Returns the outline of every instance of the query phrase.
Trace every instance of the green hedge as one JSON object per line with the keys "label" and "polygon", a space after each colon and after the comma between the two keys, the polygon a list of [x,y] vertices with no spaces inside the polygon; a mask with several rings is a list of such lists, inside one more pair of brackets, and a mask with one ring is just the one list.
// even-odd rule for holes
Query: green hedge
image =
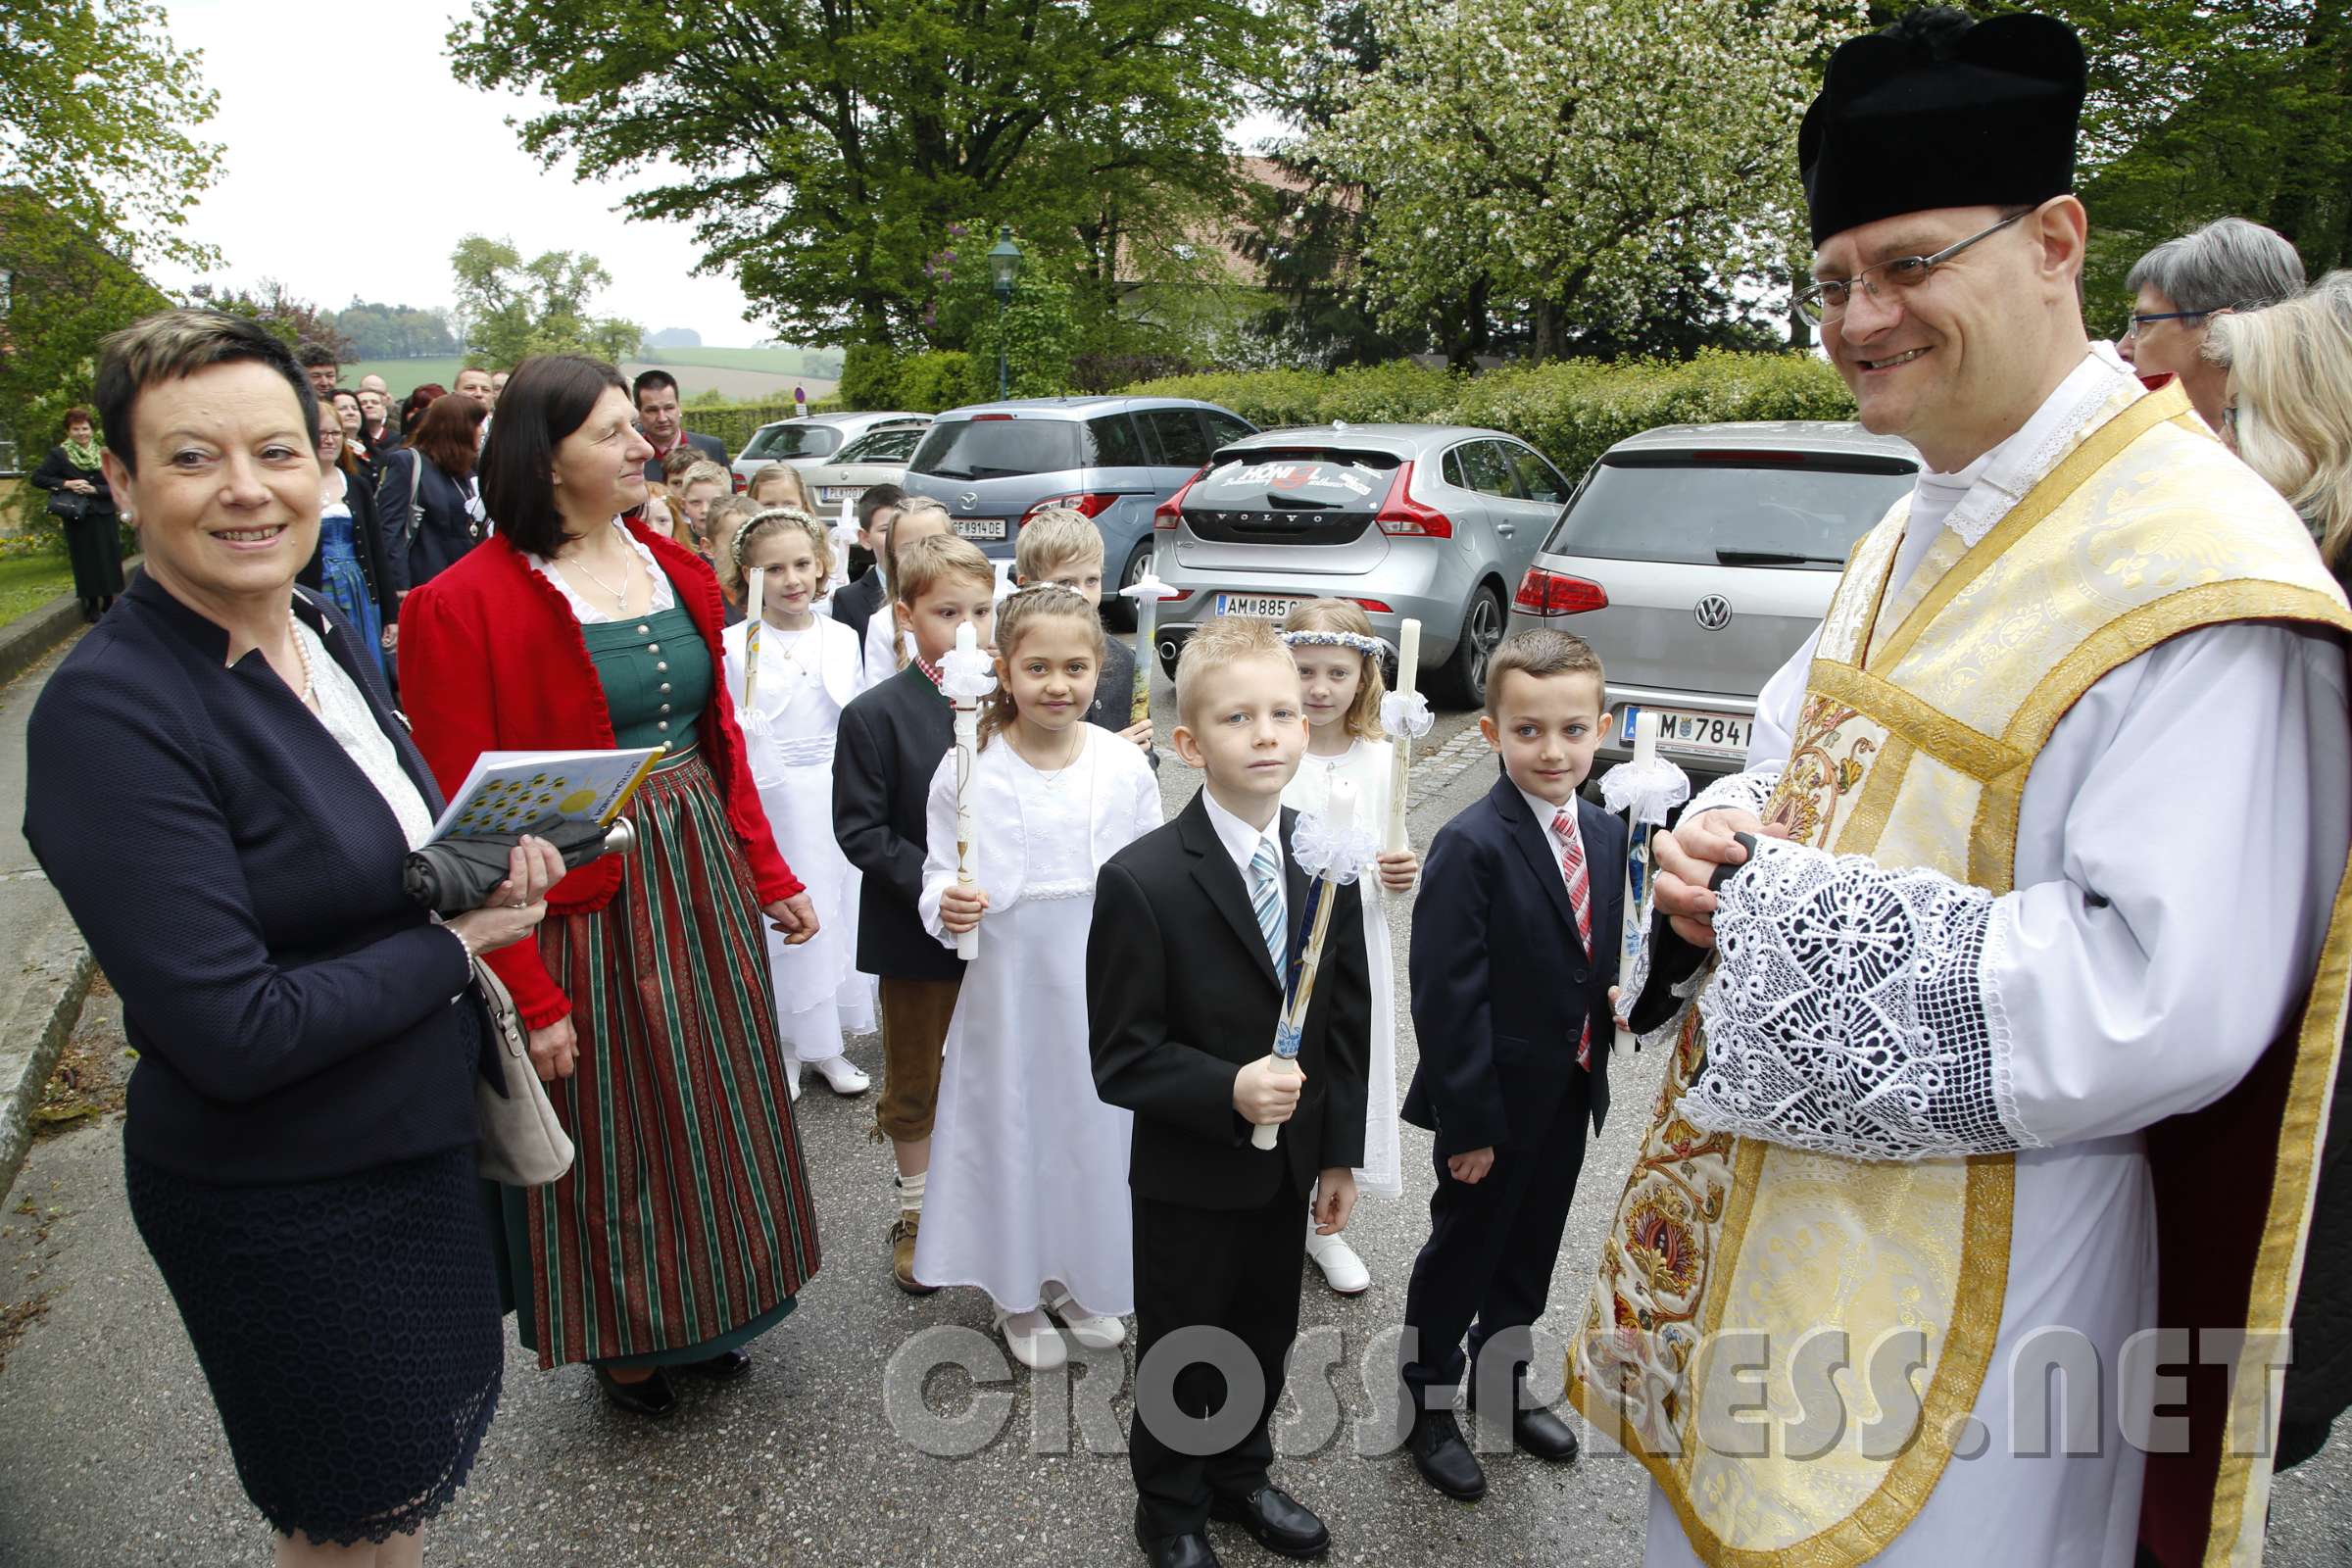
{"label": "green hedge", "polygon": [[1498,429],[1518,436],[1547,455],[1573,481],[1614,442],[1662,424],[1739,420],[1851,419],[1855,404],[1834,368],[1814,357],[1705,351],[1690,362],[1564,362],[1499,368],[1469,376],[1402,362],[1329,372],[1295,370],[1217,372],[1161,378],[1124,388],[1127,394],[1186,397],[1216,403],[1263,427],[1376,422],[1451,423]]}
{"label": "green hedge", "polygon": [[851,410],[933,413],[990,399],[995,393],[994,363],[961,351],[924,351],[903,355],[883,345],[859,344],[848,348],[838,393],[842,404]]}

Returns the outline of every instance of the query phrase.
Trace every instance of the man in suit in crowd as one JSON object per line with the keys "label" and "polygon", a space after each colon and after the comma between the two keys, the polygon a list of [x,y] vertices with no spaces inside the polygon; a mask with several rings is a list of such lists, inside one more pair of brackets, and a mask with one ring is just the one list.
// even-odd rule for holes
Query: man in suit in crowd
{"label": "man in suit in crowd", "polygon": [[684,428],[678,385],[673,375],[656,368],[639,373],[631,387],[638,416],[638,427],[654,448],[654,455],[645,466],[644,476],[649,483],[661,483],[664,477],[663,459],[682,447],[690,447],[724,468],[730,460],[722,441],[715,437],[690,432]]}

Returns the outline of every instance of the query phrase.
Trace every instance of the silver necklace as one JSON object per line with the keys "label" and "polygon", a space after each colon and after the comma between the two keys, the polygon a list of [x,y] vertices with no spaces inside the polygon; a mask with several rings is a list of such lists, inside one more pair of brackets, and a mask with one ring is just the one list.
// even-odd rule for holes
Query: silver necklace
{"label": "silver necklace", "polygon": [[625,610],[631,579],[630,566],[636,562],[633,550],[623,560],[622,586],[616,589],[587,564],[584,557],[574,557],[569,564],[576,566],[597,586],[613,599],[618,610]]}
{"label": "silver necklace", "polygon": [[1051,788],[1056,787],[1061,778],[1084,755],[1087,736],[1075,725],[1077,743],[1059,767],[1048,774],[1038,763],[1031,762],[1032,769],[1039,772],[1046,787]]}

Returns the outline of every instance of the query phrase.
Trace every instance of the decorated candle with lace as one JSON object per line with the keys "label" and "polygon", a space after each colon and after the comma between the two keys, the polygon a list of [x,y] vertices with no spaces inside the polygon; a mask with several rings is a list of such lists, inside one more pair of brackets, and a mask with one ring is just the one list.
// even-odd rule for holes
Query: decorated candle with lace
{"label": "decorated candle with lace", "polygon": [[[978,645],[974,625],[967,620],[957,627],[956,645],[941,661],[941,690],[954,708],[958,887],[975,888],[976,826],[971,799],[978,747],[977,727],[980,700],[997,686],[991,659]],[[978,956],[979,932],[977,927],[956,936],[957,957],[969,961]]]}
{"label": "decorated candle with lace", "polygon": [[1651,838],[1663,829],[1673,808],[1690,798],[1690,782],[1685,770],[1657,755],[1660,716],[1652,711],[1638,712],[1634,728],[1632,760],[1611,769],[1600,781],[1601,800],[1609,810],[1626,814],[1629,826],[1620,961],[1622,1008],[1628,1014],[1644,979],[1648,911],[1643,905],[1650,892],[1652,866]]}
{"label": "decorated candle with lace", "polygon": [[[1293,836],[1291,856],[1309,880],[1298,925],[1307,934],[1285,975],[1284,996],[1270,1056],[1280,1069],[1294,1074],[1327,936],[1337,888],[1352,883],[1375,859],[1377,848],[1369,833],[1356,825],[1357,789],[1349,779],[1334,779],[1324,811],[1298,817]],[[1252,1146],[1263,1151],[1277,1147],[1280,1126],[1269,1124],[1252,1129]]]}

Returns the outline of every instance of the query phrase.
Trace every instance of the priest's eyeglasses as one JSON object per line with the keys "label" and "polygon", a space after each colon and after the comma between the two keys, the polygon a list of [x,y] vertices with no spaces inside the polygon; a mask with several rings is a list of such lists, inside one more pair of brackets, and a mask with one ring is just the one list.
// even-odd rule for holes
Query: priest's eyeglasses
{"label": "priest's eyeglasses", "polygon": [[1851,278],[1818,279],[1795,295],[1795,308],[1810,321],[1817,323],[1844,316],[1857,283],[1875,300],[1885,298],[1890,288],[1898,292],[1922,284],[1936,269],[1976,244],[2031,216],[2032,208],[2010,216],[1931,255],[1896,258],[1868,267]]}

